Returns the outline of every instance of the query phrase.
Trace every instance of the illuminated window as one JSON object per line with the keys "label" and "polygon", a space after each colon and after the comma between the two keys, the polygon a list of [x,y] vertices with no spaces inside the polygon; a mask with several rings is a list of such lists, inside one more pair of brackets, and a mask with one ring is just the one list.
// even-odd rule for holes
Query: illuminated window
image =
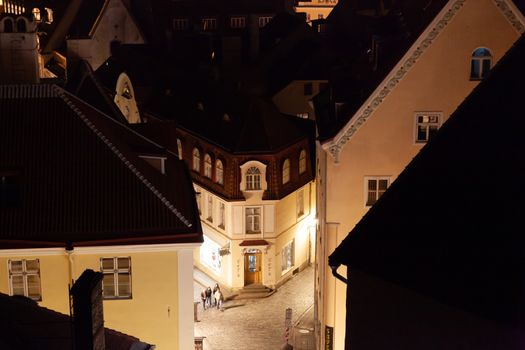
{"label": "illuminated window", "polygon": [[221,160],[217,160],[216,163],[216,182],[222,185],[224,182],[224,173],[223,164]]}
{"label": "illuminated window", "polygon": [[285,159],[282,166],[282,183],[285,184],[289,182],[290,180],[290,163],[289,159]]}
{"label": "illuminated window", "polygon": [[100,261],[101,271],[103,275],[103,295],[104,299],[131,299],[131,261],[130,257],[113,257],[109,258],[101,258]]}
{"label": "illuminated window", "polygon": [[324,17],[324,15],[322,14],[318,14],[318,19],[323,19]]}
{"label": "illuminated window", "polygon": [[214,18],[203,18],[201,22],[203,32],[204,31],[211,31],[216,29],[217,27],[217,20]]}
{"label": "illuminated window", "polygon": [[252,167],[247,170],[246,175],[246,190],[260,190],[261,188],[261,174],[260,170],[256,167]]}
{"label": "illuminated window", "polygon": [[245,21],[246,23],[245,17],[231,17],[230,22],[230,27],[233,28],[244,28],[246,24]]}
{"label": "illuminated window", "polygon": [[221,202],[219,204],[219,222],[218,226],[223,229],[225,228],[225,204]]}
{"label": "illuminated window", "polygon": [[441,120],[441,113],[416,113],[415,117],[416,119],[416,143],[425,143],[432,137],[436,134],[440,126]]}
{"label": "illuminated window", "polygon": [[40,21],[41,20],[41,16],[40,11],[38,8],[33,8],[32,12],[33,16],[36,21]]}
{"label": "illuminated window", "polygon": [[298,113],[297,116],[303,119],[309,119],[309,113],[307,112],[303,112],[305,113]]}
{"label": "illuminated window", "polygon": [[209,178],[211,179],[212,175],[212,165],[211,158],[209,154],[206,154],[204,158],[204,175]]}
{"label": "illuminated window", "polygon": [[281,254],[281,271],[283,274],[288,271],[294,266],[295,254],[295,241],[293,238],[293,240],[283,247]]}
{"label": "illuminated window", "polygon": [[199,215],[202,215],[201,206],[201,198],[202,196],[200,190],[197,188],[195,188],[195,194]]}
{"label": "illuminated window", "polygon": [[189,27],[189,20],[185,18],[175,18],[177,19],[173,19],[173,29],[176,31],[183,31],[188,29]]}
{"label": "illuminated window", "polygon": [[38,259],[28,260],[23,259],[23,260],[8,260],[10,295],[21,295],[38,301],[42,300],[39,261]]}
{"label": "illuminated window", "polygon": [[258,22],[260,28],[264,27],[265,26],[271,21],[272,17],[270,16],[262,16],[264,17],[259,17]]}
{"label": "illuminated window", "polygon": [[302,189],[297,192],[297,216],[300,217],[303,215],[304,215],[304,189],[303,191]]}
{"label": "illuminated window", "polygon": [[299,174],[302,174],[306,172],[306,152],[305,150],[301,150],[299,157]]}
{"label": "illuminated window", "polygon": [[381,197],[388,187],[390,181],[388,177],[372,177],[364,179],[367,187],[366,196],[366,206],[371,206],[376,203],[379,198]]}
{"label": "illuminated window", "polygon": [[178,157],[181,161],[183,159],[182,154],[182,143],[180,139],[177,139],[177,145]]}
{"label": "illuminated window", "polygon": [[259,207],[248,207],[245,212],[246,216],[246,233],[249,234],[253,234],[260,233],[261,231],[261,208]]}
{"label": "illuminated window", "polygon": [[53,21],[53,13],[52,9],[46,8],[45,8],[47,15],[47,20],[46,18],[47,23],[52,23]]}
{"label": "illuminated window", "polygon": [[193,152],[192,165],[192,169],[197,172],[200,172],[200,153],[198,149],[194,147]]}
{"label": "illuminated window", "polygon": [[473,52],[471,60],[471,77],[470,75],[471,80],[480,80],[486,77],[491,68],[492,60],[492,56],[490,51],[486,48],[478,48]]}

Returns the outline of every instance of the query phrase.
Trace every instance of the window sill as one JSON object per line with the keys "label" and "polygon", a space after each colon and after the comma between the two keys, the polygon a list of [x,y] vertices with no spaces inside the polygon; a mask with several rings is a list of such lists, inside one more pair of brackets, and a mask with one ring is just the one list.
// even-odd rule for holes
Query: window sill
{"label": "window sill", "polygon": [[128,296],[124,297],[103,297],[103,300],[131,300],[132,298],[132,296]]}

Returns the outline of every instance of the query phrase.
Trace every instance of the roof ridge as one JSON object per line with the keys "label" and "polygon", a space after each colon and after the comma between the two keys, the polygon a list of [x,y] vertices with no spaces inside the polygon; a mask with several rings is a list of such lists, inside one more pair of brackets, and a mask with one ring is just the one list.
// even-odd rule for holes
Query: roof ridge
{"label": "roof ridge", "polygon": [[55,85],[54,87],[56,94],[56,96],[61,98],[75,114],[77,114],[82,121],[94,132],[96,136],[104,142],[104,143],[131,171],[154,195],[160,199],[162,203],[188,227],[192,227],[192,223],[182,215],[182,213],[150,182],[124,155],[97,127],[88,119],[66,94],[64,90]]}

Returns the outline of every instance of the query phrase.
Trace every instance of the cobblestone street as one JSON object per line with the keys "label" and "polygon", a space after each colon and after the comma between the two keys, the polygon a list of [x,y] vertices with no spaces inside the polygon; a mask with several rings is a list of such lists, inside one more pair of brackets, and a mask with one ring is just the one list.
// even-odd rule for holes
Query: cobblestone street
{"label": "cobblestone street", "polygon": [[[223,311],[214,308],[203,311],[201,303],[198,307],[198,316],[199,322],[195,322],[195,336],[204,336],[204,350],[279,350],[284,342],[285,311],[288,307],[292,308],[292,324],[296,323],[302,316],[311,317],[313,304],[313,267],[308,267],[279,288],[274,294],[266,298],[257,299],[230,300],[225,302]],[[202,284],[195,280],[194,287],[194,300],[200,302],[200,293],[203,288]],[[308,323],[308,320],[301,319],[301,323]],[[290,340],[292,340],[292,334],[290,330]]]}

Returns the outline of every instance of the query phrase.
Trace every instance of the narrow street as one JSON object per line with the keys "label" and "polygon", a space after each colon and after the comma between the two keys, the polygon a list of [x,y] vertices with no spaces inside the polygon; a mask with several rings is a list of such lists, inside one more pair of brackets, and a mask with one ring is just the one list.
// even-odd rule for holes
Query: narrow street
{"label": "narrow street", "polygon": [[[223,311],[214,308],[203,311],[201,303],[198,307],[198,316],[199,322],[195,322],[195,336],[204,336],[204,350],[279,350],[284,343],[285,321],[285,308],[292,308],[292,325],[296,323],[301,317],[301,324],[313,325],[313,321],[309,320],[313,315],[313,284],[314,272],[312,267],[308,267],[279,288],[274,294],[266,298],[255,299],[230,300],[225,302]],[[204,287],[199,282],[194,281],[194,300],[200,302],[200,293]],[[292,331],[290,329],[290,343],[292,343],[293,337]]]}

